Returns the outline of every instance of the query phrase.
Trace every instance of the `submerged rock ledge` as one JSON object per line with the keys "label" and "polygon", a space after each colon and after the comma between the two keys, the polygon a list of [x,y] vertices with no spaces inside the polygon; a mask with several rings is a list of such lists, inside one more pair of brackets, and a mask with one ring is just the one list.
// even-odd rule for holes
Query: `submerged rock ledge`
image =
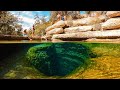
{"label": "submerged rock ledge", "polygon": [[26,57],[27,55],[27,60],[35,67],[41,72],[49,76],[63,76],[68,74],[75,70],[76,68],[84,66],[85,65],[86,67],[90,57],[90,50],[85,46],[81,44],[69,43],[47,43],[45,44],[41,44],[30,48],[28,51]]}

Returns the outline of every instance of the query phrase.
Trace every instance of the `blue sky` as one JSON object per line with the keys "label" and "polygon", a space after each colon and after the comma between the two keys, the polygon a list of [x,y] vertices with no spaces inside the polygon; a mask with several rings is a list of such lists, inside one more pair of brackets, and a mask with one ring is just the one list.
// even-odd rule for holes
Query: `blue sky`
{"label": "blue sky", "polygon": [[[22,22],[18,24],[21,24],[23,28],[23,29],[27,29],[31,28],[35,21],[34,18],[34,17],[37,13],[41,18],[41,16],[45,16],[46,20],[49,20],[50,14],[50,12],[49,11],[10,11],[10,12],[22,20]],[[20,12],[20,14],[18,13]]]}
{"label": "blue sky", "polygon": [[[34,17],[37,13],[39,16],[45,16],[47,21],[48,20],[49,20],[50,15],[50,11],[15,11],[10,11],[10,12],[22,20],[22,22],[20,24],[22,25],[23,29],[27,29],[31,28],[35,21],[34,18]],[[82,11],[81,10],[81,14],[84,14],[86,12]],[[19,13],[19,12],[20,12],[20,16]]]}

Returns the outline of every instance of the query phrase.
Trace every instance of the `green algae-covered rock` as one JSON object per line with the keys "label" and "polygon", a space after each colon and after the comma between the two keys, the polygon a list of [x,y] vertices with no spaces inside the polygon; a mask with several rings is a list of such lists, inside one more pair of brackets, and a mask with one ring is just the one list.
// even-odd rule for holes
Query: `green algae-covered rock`
{"label": "green algae-covered rock", "polygon": [[48,75],[57,75],[61,76],[66,75],[73,71],[74,70],[78,67],[83,65],[86,64],[86,63],[89,58],[89,53],[88,48],[87,48],[81,44],[73,43],[46,43],[38,45],[37,45],[30,48],[27,53],[27,57],[28,61],[40,71],[45,74]]}

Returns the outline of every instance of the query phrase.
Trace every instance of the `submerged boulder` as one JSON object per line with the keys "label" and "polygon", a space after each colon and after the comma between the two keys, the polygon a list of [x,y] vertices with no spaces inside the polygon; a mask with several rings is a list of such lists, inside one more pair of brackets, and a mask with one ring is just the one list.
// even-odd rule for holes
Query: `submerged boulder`
{"label": "submerged boulder", "polygon": [[26,57],[27,55],[27,60],[35,67],[41,72],[47,75],[56,75],[61,76],[66,75],[70,73],[76,69],[76,68],[81,67],[86,64],[88,63],[90,55],[89,57],[89,49],[81,44],[73,43],[43,43],[45,44],[41,44],[36,46],[31,47],[28,51]]}

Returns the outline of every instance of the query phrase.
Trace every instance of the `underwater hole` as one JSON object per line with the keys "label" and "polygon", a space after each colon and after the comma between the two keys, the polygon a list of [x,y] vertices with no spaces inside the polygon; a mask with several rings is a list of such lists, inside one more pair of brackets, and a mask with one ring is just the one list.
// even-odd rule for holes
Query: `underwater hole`
{"label": "underwater hole", "polygon": [[71,73],[73,71],[79,67],[86,64],[87,65],[86,63],[92,55],[92,57],[95,57],[95,55],[84,45],[76,43],[45,43],[43,44],[37,45],[30,48],[29,49],[26,55],[27,60],[37,69],[41,72],[45,74],[45,75],[52,76],[64,76]]}

